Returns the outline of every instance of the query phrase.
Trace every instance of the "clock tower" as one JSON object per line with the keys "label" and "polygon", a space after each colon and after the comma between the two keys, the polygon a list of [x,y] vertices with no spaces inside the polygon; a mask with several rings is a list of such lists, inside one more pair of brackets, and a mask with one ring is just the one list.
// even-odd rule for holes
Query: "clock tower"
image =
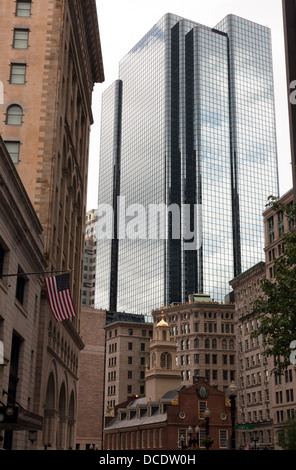
{"label": "clock tower", "polygon": [[170,340],[170,329],[168,324],[164,319],[163,312],[161,320],[154,329],[154,337],[150,343],[150,363],[146,370],[146,396],[149,401],[157,401],[167,392],[179,388],[181,384],[181,373],[176,364],[176,343]]}

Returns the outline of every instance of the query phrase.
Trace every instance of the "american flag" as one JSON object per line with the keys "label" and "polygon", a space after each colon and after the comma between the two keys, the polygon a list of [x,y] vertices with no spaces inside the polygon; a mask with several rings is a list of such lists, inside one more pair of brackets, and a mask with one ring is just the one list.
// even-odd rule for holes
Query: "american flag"
{"label": "american flag", "polygon": [[74,306],[69,287],[69,273],[56,276],[45,278],[45,282],[46,286],[49,303],[52,312],[57,322],[76,316],[75,308]]}

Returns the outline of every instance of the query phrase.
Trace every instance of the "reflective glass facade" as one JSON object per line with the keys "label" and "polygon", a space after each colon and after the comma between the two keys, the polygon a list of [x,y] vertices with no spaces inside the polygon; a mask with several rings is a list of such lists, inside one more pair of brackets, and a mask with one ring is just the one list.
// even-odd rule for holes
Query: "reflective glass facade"
{"label": "reflective glass facade", "polygon": [[[113,209],[113,220],[116,215],[116,203],[120,188],[120,151],[121,117],[122,82],[117,80],[106,91],[102,99],[102,108],[104,116],[101,125],[101,147],[104,151],[103,153],[104,157],[101,161],[99,177],[100,199],[101,203],[107,205],[106,209],[111,206]],[[96,282],[95,302],[97,307],[106,308],[116,311],[117,271],[117,262],[118,238],[115,231],[111,236],[97,241],[97,257]],[[102,211],[100,215],[105,213],[102,206]],[[112,303],[109,302],[112,297]]]}
{"label": "reflective glass facade", "polygon": [[[211,295],[213,300],[222,301],[229,290],[229,280],[264,258],[264,239],[262,215],[269,194],[278,195],[277,161],[270,31],[264,27],[231,15],[227,17],[214,29],[167,13],[120,62],[119,80],[105,92],[102,105],[102,119],[99,194],[99,204],[113,204],[114,212],[113,226],[119,236],[109,240],[98,240],[97,249],[98,255],[96,305],[107,309],[150,314],[153,308],[187,300],[190,293],[203,292]],[[164,218],[150,217],[150,209],[161,205],[171,209]],[[195,245],[189,243],[189,233],[195,230],[199,233],[193,237]],[[167,235],[160,238],[163,222]]]}

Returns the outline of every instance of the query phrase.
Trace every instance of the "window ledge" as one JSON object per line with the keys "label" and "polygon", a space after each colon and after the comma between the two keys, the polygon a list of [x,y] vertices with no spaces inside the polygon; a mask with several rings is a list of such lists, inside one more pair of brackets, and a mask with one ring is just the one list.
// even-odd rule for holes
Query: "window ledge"
{"label": "window ledge", "polygon": [[15,298],[15,303],[16,307],[20,310],[25,317],[28,317],[28,313],[20,302],[16,299]]}

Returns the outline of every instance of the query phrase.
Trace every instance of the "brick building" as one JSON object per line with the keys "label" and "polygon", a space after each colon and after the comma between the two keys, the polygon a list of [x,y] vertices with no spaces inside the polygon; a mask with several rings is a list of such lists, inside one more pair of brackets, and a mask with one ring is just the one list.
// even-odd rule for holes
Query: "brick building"
{"label": "brick building", "polygon": [[[232,425],[230,414],[229,401],[223,392],[211,386],[208,381],[200,377],[194,377],[194,384],[188,386],[182,385],[181,373],[175,361],[176,353],[176,345],[170,338],[168,325],[163,319],[155,326],[153,339],[150,350],[150,365],[146,368],[147,393],[146,397],[132,397],[114,408],[113,416],[106,416],[104,432],[104,450],[173,450],[190,446],[189,437],[196,439],[195,447],[204,447],[203,437],[209,436],[213,439],[212,450],[228,449],[229,439],[231,435]],[[209,409],[209,419],[205,416]]]}
{"label": "brick building", "polygon": [[[77,314],[73,319],[56,323],[50,311],[46,294],[43,288],[40,304],[39,321],[34,324],[38,337],[34,399],[31,407],[36,413],[44,416],[43,431],[39,432],[32,448],[72,449],[75,442],[75,428],[77,416],[78,358],[83,345],[80,336],[80,319],[86,198],[90,128],[93,122],[92,107],[92,93],[94,85],[103,81],[104,77],[98,20],[95,0],[53,0],[35,1],[2,0],[0,4],[0,79],[3,84],[3,99],[0,104],[0,132],[42,227],[44,238],[44,256],[47,271],[71,270],[70,287]],[[23,385],[19,380],[15,396],[18,401]]]}

